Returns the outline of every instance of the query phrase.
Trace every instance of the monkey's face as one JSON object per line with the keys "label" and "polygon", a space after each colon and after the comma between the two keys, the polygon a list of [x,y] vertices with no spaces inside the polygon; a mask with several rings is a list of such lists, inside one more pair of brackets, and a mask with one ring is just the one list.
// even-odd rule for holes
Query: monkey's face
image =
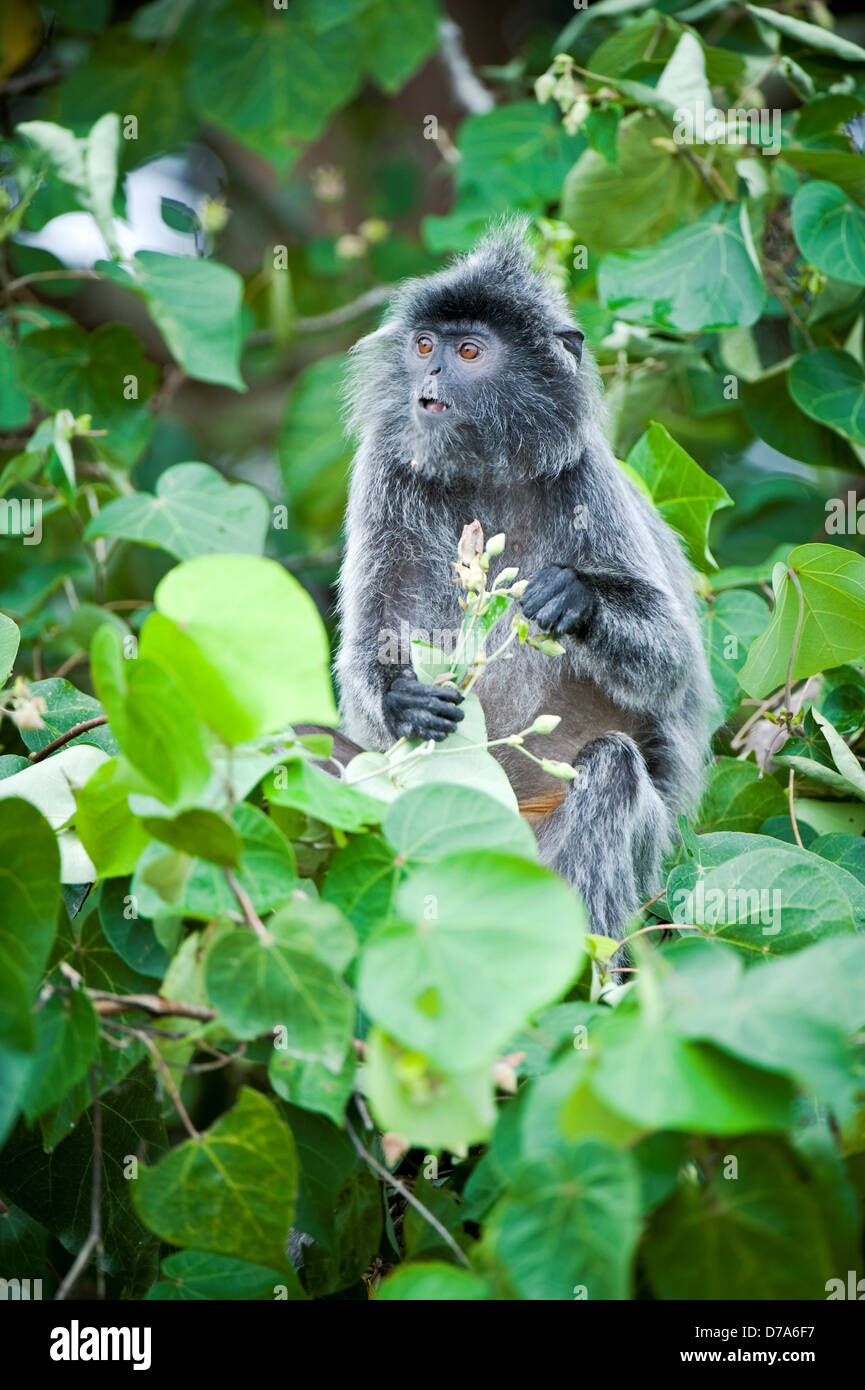
{"label": "monkey's face", "polygon": [[447,423],[458,428],[460,420],[469,420],[486,382],[502,369],[503,344],[489,328],[466,324],[434,329],[422,329],[411,335],[408,357],[408,368],[415,394],[414,407],[417,419],[424,422],[424,427],[436,428]]}
{"label": "monkey's face", "polygon": [[408,334],[404,360],[410,395],[408,415],[413,457],[422,472],[450,479],[488,464],[500,453],[501,438],[491,439],[491,406],[496,403],[495,417],[500,430],[502,419],[499,384],[508,378],[508,344],[489,327],[474,321],[415,326]]}

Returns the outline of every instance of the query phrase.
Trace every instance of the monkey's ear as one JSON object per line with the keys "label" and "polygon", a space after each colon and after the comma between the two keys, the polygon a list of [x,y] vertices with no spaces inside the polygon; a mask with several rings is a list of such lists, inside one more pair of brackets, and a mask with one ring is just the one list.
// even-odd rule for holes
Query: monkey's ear
{"label": "monkey's ear", "polygon": [[585,335],[581,330],[574,328],[555,329],[555,335],[560,339],[567,350],[572,353],[579,365],[582,354],[582,346]]}

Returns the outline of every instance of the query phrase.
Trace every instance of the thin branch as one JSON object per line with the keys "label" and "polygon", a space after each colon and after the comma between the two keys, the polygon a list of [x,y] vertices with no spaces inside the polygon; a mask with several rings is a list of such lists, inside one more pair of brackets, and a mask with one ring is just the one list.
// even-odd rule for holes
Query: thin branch
{"label": "thin branch", "polygon": [[86,992],[94,1006],[96,1013],[103,1017],[109,1018],[132,1009],[139,1010],[157,1017],[179,1017],[201,1022],[210,1022],[217,1018],[217,1012],[207,1007],[164,998],[154,995],[117,995],[87,988]]}
{"label": "thin branch", "polygon": [[471,1262],[451,1234],[427,1207],[417,1199],[408,1187],[398,1179],[366,1149],[346,1116],[344,1123],[347,1133],[356,1151],[367,1163],[373,1171],[389,1185],[410,1205],[418,1212],[421,1216],[441,1237],[464,1267],[471,1269]]}
{"label": "thin branch", "polygon": [[59,736],[40,750],[29,754],[29,761],[34,764],[43,760],[76,737],[94,728],[108,723],[108,715],[100,715],[77,724]]}
{"label": "thin branch", "polygon": [[440,57],[448,75],[452,92],[465,110],[472,114],[486,114],[494,109],[495,101],[493,96],[476,75],[465,50],[462,31],[452,19],[444,18],[439,23]]}
{"label": "thin branch", "polygon": [[224,874],[229,887],[240,907],[244,920],[255,932],[263,944],[269,944],[272,939],[257,913],[251,899],[237,878],[228,867],[224,865]]}
{"label": "thin branch", "polygon": [[367,312],[387,301],[395,291],[396,285],[386,284],[373,287],[354,300],[336,309],[320,315],[300,318],[296,321],[295,327],[297,332],[303,334],[319,332],[342,326],[362,316]]}
{"label": "thin branch", "polygon": [[801,848],[805,848],[800,834],[794,804],[794,794],[795,772],[794,768],[790,766],[788,781],[788,802],[789,812],[796,844]]}
{"label": "thin branch", "polygon": [[141,1041],[150,1053],[156,1064],[164,1084],[170,1095],[179,1116],[190,1137],[197,1140],[201,1138],[200,1132],[195,1128],[183,1103],[178,1089],[167,1064],[152,1039],[144,1030],[128,1028],[121,1024],[115,1024],[114,1026],[128,1032]]}
{"label": "thin branch", "polygon": [[103,278],[98,272],[86,269],[59,269],[55,270],[31,272],[8,283],[4,288],[4,298],[9,298],[19,289],[33,283],[64,279],[99,280]]}

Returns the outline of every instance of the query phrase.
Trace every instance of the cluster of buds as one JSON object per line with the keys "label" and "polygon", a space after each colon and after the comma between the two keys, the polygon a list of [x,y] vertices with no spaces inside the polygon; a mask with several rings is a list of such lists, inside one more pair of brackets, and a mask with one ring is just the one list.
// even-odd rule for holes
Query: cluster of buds
{"label": "cluster of buds", "polygon": [[0,708],[0,714],[8,715],[20,731],[37,731],[46,727],[42,717],[46,710],[46,703],[43,697],[32,693],[25,681],[19,676],[15,681],[10,691],[6,692],[5,698],[9,703]]}
{"label": "cluster of buds", "polygon": [[343,260],[360,259],[365,255],[369,247],[382,241],[387,237],[390,229],[386,222],[378,218],[371,218],[362,222],[354,233],[346,233],[338,238],[335,247],[337,256]]}
{"label": "cluster of buds", "polygon": [[557,103],[562,114],[564,129],[570,134],[575,134],[590,113],[591,107],[582,84],[575,75],[574,60],[567,54],[559,54],[555,58],[550,68],[535,81],[535,95],[540,105],[545,105],[551,98]]}

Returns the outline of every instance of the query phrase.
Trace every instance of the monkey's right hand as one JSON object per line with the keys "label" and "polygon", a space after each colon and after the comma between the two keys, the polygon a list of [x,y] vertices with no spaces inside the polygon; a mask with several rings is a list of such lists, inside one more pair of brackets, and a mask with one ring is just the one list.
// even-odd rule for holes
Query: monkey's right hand
{"label": "monkey's right hand", "polygon": [[462,693],[455,689],[419,683],[413,676],[399,675],[391,683],[384,696],[384,715],[389,729],[398,737],[421,738],[439,741],[455,731],[457,725],[464,717],[464,711],[458,708],[463,699]]}

